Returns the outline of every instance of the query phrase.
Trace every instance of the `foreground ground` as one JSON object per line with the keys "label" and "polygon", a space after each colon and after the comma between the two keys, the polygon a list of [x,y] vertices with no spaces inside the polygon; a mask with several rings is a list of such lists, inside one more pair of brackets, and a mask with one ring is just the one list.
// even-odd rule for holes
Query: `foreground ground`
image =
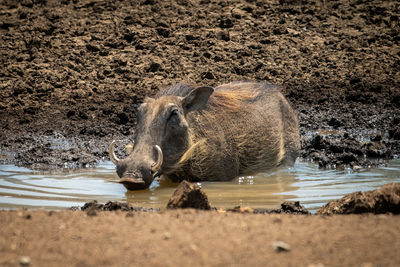
{"label": "foreground ground", "polygon": [[[400,249],[400,217],[388,215],[355,215],[337,216],[291,215],[272,215],[229,213],[219,213],[214,211],[177,210],[160,213],[130,212],[98,212],[90,216],[80,211],[67,211],[57,212],[20,210],[11,212],[0,211],[0,236],[1,266],[14,266],[29,261],[31,266],[399,266],[400,260],[398,253]],[[287,247],[288,251],[279,251],[278,247]],[[286,243],[279,245],[278,241]]]}

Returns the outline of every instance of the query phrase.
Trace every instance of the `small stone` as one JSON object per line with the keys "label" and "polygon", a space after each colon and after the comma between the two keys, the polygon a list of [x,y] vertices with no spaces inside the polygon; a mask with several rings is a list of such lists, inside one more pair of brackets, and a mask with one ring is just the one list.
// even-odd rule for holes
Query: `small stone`
{"label": "small stone", "polygon": [[31,261],[30,257],[26,256],[24,256],[20,258],[20,265],[23,266],[30,266]]}
{"label": "small stone", "polygon": [[291,250],[291,249],[290,245],[284,242],[280,241],[274,241],[273,243],[272,241],[272,246],[276,252],[286,252]]}
{"label": "small stone", "polygon": [[164,232],[163,237],[164,240],[167,240],[171,238],[172,237],[170,233],[171,232]]}

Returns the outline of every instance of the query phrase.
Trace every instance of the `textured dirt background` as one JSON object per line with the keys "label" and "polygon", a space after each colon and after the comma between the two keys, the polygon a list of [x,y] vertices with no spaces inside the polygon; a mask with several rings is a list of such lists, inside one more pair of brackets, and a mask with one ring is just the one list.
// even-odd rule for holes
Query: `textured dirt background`
{"label": "textured dirt background", "polygon": [[[346,165],[355,168],[380,164],[400,152],[400,74],[399,19],[400,3],[396,1],[260,1],[253,0],[215,1],[172,1],[30,0],[14,1],[0,0],[0,160],[38,169],[83,167],[94,165],[107,156],[106,148],[112,139],[128,140],[134,130],[136,105],[147,95],[154,95],[160,88],[183,80],[204,85],[214,85],[237,80],[256,80],[279,84],[298,112],[301,126],[303,157],[315,160],[323,167],[340,167]],[[193,265],[298,266],[399,266],[399,216],[294,216],[184,211],[179,210],[162,213],[143,213],[99,212],[87,217],[85,212],[0,211],[0,265],[11,266],[28,263],[32,266],[160,265],[165,266]],[[290,251],[277,253],[272,246],[273,241],[282,241],[290,245]]]}
{"label": "textured dirt background", "polygon": [[[106,148],[113,137],[127,141],[135,128],[135,108],[145,95],[153,95],[161,88],[182,80],[212,86],[236,80],[258,80],[280,85],[299,113],[303,143],[303,157],[314,159],[323,167],[348,166],[352,167],[376,165],[400,152],[400,92],[399,1],[258,1],[254,0],[218,1],[203,0],[193,1],[159,1],[155,0],[127,1],[76,0],[72,1],[33,0],[13,1],[1,0],[0,5],[0,137],[1,160],[39,169],[66,167],[70,168],[94,165],[103,158],[107,158]],[[366,155],[378,160],[365,160]]]}

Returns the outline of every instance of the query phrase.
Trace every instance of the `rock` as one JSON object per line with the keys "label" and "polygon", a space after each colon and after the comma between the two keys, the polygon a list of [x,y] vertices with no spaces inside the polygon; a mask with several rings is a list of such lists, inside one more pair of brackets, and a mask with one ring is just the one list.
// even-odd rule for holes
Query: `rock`
{"label": "rock", "polygon": [[20,258],[20,265],[23,266],[30,266],[31,261],[30,257],[26,256],[24,256]]}
{"label": "rock", "polygon": [[194,183],[190,183],[186,181],[182,181],[176,189],[174,193],[171,197],[167,205],[167,209],[186,208],[192,208],[197,209],[210,210],[210,205],[207,197],[205,193],[201,190],[200,186]]}
{"label": "rock", "polygon": [[291,250],[291,249],[290,245],[284,242],[280,241],[275,241],[271,244],[272,246],[276,252],[286,252]]}
{"label": "rock", "polygon": [[378,214],[387,213],[400,214],[400,183],[390,183],[377,190],[362,192],[357,192],[349,194],[338,200],[333,200],[318,210],[316,214],[322,215],[343,214],[352,214],[371,213]]}

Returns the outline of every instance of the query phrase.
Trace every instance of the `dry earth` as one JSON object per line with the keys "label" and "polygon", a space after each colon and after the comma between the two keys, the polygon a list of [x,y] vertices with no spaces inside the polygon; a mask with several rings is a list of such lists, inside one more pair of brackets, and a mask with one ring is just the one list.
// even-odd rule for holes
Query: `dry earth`
{"label": "dry earth", "polygon": [[162,213],[131,212],[98,212],[89,216],[80,211],[49,212],[45,211],[0,211],[0,236],[0,266],[16,266],[28,257],[31,266],[399,266],[400,262],[398,255],[400,247],[400,217],[388,215],[348,215],[344,216],[284,215],[271,215],[232,213],[220,213],[213,211],[175,210]]}

